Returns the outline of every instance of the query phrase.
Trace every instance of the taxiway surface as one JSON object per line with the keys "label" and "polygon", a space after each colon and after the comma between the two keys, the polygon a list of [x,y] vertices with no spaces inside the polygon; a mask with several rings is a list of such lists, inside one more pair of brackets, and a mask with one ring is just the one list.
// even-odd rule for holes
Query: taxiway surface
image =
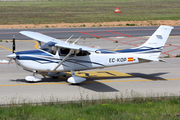
{"label": "taxiway surface", "polygon": [[[127,97],[154,96],[159,96],[180,95],[180,58],[163,58],[166,62],[155,62],[123,66],[113,67],[102,69],[97,69],[77,72],[76,74],[87,78],[88,80],[78,85],[71,85],[65,81],[68,78],[53,79],[48,77],[37,83],[30,83],[26,82],[24,78],[32,73],[22,70],[22,68],[15,65],[17,64],[0,64],[0,104],[31,102],[35,103],[40,102],[57,101],[67,101],[87,99],[95,99],[119,97]],[[88,46],[96,46],[96,47],[112,49],[120,45],[118,49],[122,49],[134,47],[131,41],[135,41],[136,45],[142,44],[142,42],[147,40],[147,38],[138,39],[139,43],[137,43],[137,40],[133,39],[128,40],[124,38],[110,38],[106,39],[92,38],[87,38],[85,39],[81,38],[77,44]],[[180,52],[177,46],[180,46],[179,37],[170,37],[167,42],[166,46],[162,52],[167,54],[161,54],[161,57],[167,56],[168,53],[175,56],[180,53]],[[9,42],[3,41],[0,47],[0,59],[9,60],[5,56],[11,53],[12,42],[8,41]],[[36,49],[34,47],[37,43],[30,41],[16,41],[16,45],[17,51],[32,49]],[[132,45],[128,44],[125,44],[121,41],[130,41]],[[119,40],[119,43],[114,42]],[[37,76],[42,77],[41,74]]]}
{"label": "taxiway surface", "polygon": [[[74,35],[73,38],[78,38],[80,35],[82,38],[103,37],[111,37],[120,36],[123,34],[137,37],[142,36],[151,36],[159,26],[152,26],[144,27],[146,26],[141,27],[137,27],[133,26],[134,27],[101,27],[83,28],[54,28],[36,29],[0,29],[0,39],[12,39],[12,36],[15,35],[17,40],[18,39],[21,40],[25,40],[30,39],[27,37],[19,34],[20,31],[30,31],[39,32],[55,38],[62,39],[66,39],[72,35]],[[174,28],[171,33],[170,35],[172,36],[176,36],[180,34],[180,26],[174,26]],[[104,35],[105,34],[107,35]]]}

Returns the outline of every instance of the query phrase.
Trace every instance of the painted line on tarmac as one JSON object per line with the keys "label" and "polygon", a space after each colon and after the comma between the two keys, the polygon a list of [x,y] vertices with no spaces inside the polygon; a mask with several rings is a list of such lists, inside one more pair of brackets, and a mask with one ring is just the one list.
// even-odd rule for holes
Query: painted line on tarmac
{"label": "painted line on tarmac", "polygon": [[[105,79],[101,78],[97,78],[106,82],[110,82],[112,81]],[[85,81],[85,83],[86,83],[86,82]]]}
{"label": "painted line on tarmac", "polygon": [[[167,81],[176,80],[180,80],[180,78],[173,78],[171,79],[149,79],[135,80],[115,80],[111,81],[107,80],[105,82],[132,82],[145,81]],[[104,81],[97,81],[103,83],[104,83]]]}
{"label": "painted line on tarmac", "polygon": [[[171,79],[157,79],[159,80],[155,79],[143,79],[139,80],[141,79],[137,80],[111,80],[113,81],[109,80],[105,80],[104,78],[102,81],[97,80],[99,81],[92,81],[82,82],[85,83],[106,83],[121,82],[132,82],[147,81],[167,81],[176,80],[180,80],[180,78],[173,78]],[[60,83],[41,83],[27,84],[16,84],[4,85],[0,85],[0,87],[11,86],[25,86],[40,85],[55,85],[66,84],[70,84],[66,82],[62,82]]]}
{"label": "painted line on tarmac", "polygon": [[66,82],[62,82],[60,83],[37,83],[31,84],[33,83],[29,84],[16,84],[4,85],[0,85],[0,87],[9,86],[25,86],[38,85],[47,85],[60,84],[70,84]]}
{"label": "painted line on tarmac", "polygon": [[[33,46],[37,49],[39,49],[38,45],[40,44],[36,41],[24,40],[20,40],[23,41],[28,42],[32,42],[37,43]],[[12,49],[7,48],[3,46],[0,46],[0,48],[2,48],[8,50],[12,52]]]}
{"label": "painted line on tarmac", "polygon": [[7,50],[8,50],[12,52],[12,50],[8,48],[1,46],[0,47]]}
{"label": "painted line on tarmac", "polygon": [[39,47],[39,43],[36,41],[26,40],[22,40],[20,41],[31,42],[37,43],[33,46],[37,49],[39,49],[38,45]]}

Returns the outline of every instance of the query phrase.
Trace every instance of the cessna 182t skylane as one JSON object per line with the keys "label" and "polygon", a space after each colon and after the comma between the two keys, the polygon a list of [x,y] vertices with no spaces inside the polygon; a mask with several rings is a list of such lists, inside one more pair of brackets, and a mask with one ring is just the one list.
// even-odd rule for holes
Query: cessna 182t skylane
{"label": "cessna 182t skylane", "polygon": [[[109,50],[93,48],[77,45],[74,44],[78,39],[72,44],[66,43],[71,37],[65,41],[66,42],[44,35],[36,32],[26,31],[21,31],[20,34],[24,35],[38,41],[39,45],[39,49],[37,50],[24,51],[18,52],[14,52],[7,56],[10,60],[14,59],[17,64],[22,67],[26,70],[33,72],[33,75],[27,76],[24,80],[32,82],[41,81],[42,79],[35,76],[35,73],[39,73],[46,72],[52,77],[58,77],[64,75],[63,71],[64,72],[71,71],[72,76],[67,79],[68,82],[74,84],[80,83],[86,80],[85,78],[79,77],[75,75],[74,71],[77,71],[91,69],[108,67],[112,66],[116,66],[147,62],[156,61],[163,61],[158,58],[164,46],[173,27],[161,25],[147,41],[141,46],[129,49],[111,51]],[[41,46],[41,42],[47,43]],[[14,51],[14,46],[12,50]],[[12,45],[15,46],[15,44]]]}

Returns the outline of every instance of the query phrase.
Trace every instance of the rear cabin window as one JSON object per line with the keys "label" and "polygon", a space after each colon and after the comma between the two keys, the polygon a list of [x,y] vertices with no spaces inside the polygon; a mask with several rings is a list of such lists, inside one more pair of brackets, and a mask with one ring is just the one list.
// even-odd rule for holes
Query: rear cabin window
{"label": "rear cabin window", "polygon": [[86,56],[91,54],[87,51],[80,50],[75,52],[77,53],[76,56]]}
{"label": "rear cabin window", "polygon": [[[87,51],[77,50],[79,51],[73,51],[71,54],[71,56],[75,56],[73,55],[80,56],[86,56],[91,54]],[[70,49],[61,48],[59,54],[59,55],[63,56],[67,55],[70,51]]]}
{"label": "rear cabin window", "polygon": [[63,55],[67,55],[70,51],[70,49],[61,48],[60,50],[60,54]]}

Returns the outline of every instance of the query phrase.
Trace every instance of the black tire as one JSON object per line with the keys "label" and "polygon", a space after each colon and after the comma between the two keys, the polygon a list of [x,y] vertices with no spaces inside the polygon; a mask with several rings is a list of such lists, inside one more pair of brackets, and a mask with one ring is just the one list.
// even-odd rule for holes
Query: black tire
{"label": "black tire", "polygon": [[53,79],[58,79],[59,77],[52,76]]}
{"label": "black tire", "polygon": [[35,83],[35,81],[27,81],[30,83]]}

